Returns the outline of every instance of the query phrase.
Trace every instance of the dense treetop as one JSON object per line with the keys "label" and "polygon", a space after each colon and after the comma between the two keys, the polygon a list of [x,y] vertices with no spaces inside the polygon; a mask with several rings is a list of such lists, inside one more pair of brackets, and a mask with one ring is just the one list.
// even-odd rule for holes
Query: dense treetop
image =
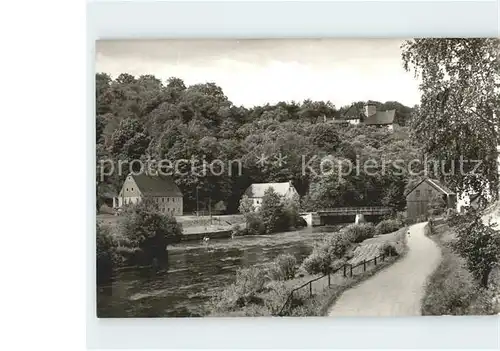
{"label": "dense treetop", "polygon": [[[391,204],[401,208],[404,202],[402,195],[409,175],[395,176],[391,174],[373,176],[364,174],[350,175],[342,179],[332,175],[318,174],[321,159],[326,156],[336,160],[366,159],[370,157],[395,159],[411,157],[419,152],[410,146],[408,125],[413,109],[396,102],[376,103],[381,110],[396,109],[397,119],[401,127],[392,132],[377,127],[341,125],[331,122],[341,117],[351,106],[345,106],[338,109],[329,101],[282,102],[249,108],[233,105],[220,87],[213,83],[198,84],[186,86],[180,78],[171,78],[164,82],[151,75],[136,77],[123,73],[113,80],[106,73],[97,73],[96,78],[96,134],[98,159],[107,158],[127,160],[152,158],[156,160],[167,159],[171,161],[195,158],[200,161],[205,160],[209,164],[214,160],[222,160],[215,169],[225,168],[222,175],[207,174],[203,175],[187,172],[192,165],[182,163],[179,168],[187,174],[174,176],[184,195],[185,212],[196,208],[196,187],[201,204],[206,204],[210,196],[213,204],[223,200],[230,212],[237,211],[241,195],[250,184],[256,182],[275,182],[292,180],[300,195],[304,197],[304,207],[367,204]],[[126,174],[109,176],[98,184],[98,198],[103,194],[99,190],[113,188],[117,193]],[[361,112],[364,102],[355,102],[353,108]],[[239,174],[239,164],[234,160],[241,160],[242,175]],[[256,162],[265,154],[265,162]]]}
{"label": "dense treetop", "polygon": [[[421,103],[415,114],[412,124],[415,139],[422,146],[424,153],[448,163],[447,174],[442,174],[447,184],[458,191],[471,190],[485,196],[497,197],[498,188],[497,147],[500,141],[498,132],[500,100],[500,40],[495,38],[451,39],[418,39],[406,41],[402,47],[402,58],[406,69],[411,70],[421,78]],[[458,161],[461,157],[466,160],[482,160],[481,164],[473,173],[469,172],[475,167],[476,163],[464,164],[465,175],[460,172],[452,172],[454,161]]]}

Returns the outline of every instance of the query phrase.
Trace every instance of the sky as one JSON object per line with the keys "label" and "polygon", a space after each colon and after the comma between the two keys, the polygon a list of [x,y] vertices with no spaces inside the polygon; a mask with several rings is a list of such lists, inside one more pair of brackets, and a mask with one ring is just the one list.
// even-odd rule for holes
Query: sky
{"label": "sky", "polygon": [[176,40],[109,40],[96,42],[96,72],[105,72],[116,78],[121,72],[136,75],[151,74],[164,81],[173,76],[180,78],[188,85],[209,82],[218,84],[234,104],[249,107],[282,101],[302,101],[306,99],[330,101],[338,108],[356,101],[398,101],[410,107],[419,103],[418,81],[411,72],[406,72],[403,67],[400,46],[404,40],[390,39],[282,39],[248,40]]}

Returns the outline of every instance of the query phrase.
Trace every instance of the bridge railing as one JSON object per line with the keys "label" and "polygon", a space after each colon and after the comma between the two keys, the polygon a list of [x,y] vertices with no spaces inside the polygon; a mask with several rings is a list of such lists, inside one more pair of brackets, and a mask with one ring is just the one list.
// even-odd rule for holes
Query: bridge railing
{"label": "bridge railing", "polygon": [[[306,292],[311,298],[313,295],[313,284],[316,283],[320,284],[329,288],[332,286],[331,279],[335,274],[341,274],[345,278],[352,278],[355,274],[354,269],[362,267],[361,273],[366,272],[367,269],[372,262],[376,266],[388,258],[393,256],[392,253],[387,254],[383,253],[368,260],[364,260],[355,265],[347,263],[332,271],[319,277],[313,279],[291,290],[284,304],[276,316],[284,316],[288,314],[293,304],[294,297],[299,295],[302,291],[306,290]],[[325,283],[321,281],[325,279]]]}
{"label": "bridge railing", "polygon": [[383,214],[392,212],[392,209],[390,207],[370,206],[367,206],[363,207],[342,207],[326,209],[319,210],[317,211],[319,214],[324,213],[351,213],[349,214],[356,213],[379,213]]}

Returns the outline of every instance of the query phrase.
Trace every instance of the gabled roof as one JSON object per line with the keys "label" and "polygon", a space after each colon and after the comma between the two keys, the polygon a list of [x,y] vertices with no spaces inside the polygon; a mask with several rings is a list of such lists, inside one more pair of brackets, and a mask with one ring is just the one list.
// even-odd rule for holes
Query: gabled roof
{"label": "gabled roof", "polygon": [[445,186],[439,181],[435,179],[428,178],[424,178],[419,182],[410,190],[405,194],[407,195],[414,191],[418,186],[424,182],[426,182],[438,191],[446,195],[455,195],[455,193]]}
{"label": "gabled roof", "polygon": [[342,116],[341,119],[346,120],[358,120],[363,119],[364,115],[363,113],[358,110],[354,104],[352,104],[345,112]]}
{"label": "gabled roof", "polygon": [[369,125],[389,125],[394,123],[394,119],[396,110],[389,110],[385,111],[378,111],[373,115],[366,117],[363,123]]}
{"label": "gabled roof", "polygon": [[366,116],[363,112],[359,111],[353,103],[345,112],[342,117],[343,120],[360,120],[363,124],[370,125],[389,125],[394,123],[395,115],[396,110],[376,111],[376,113],[370,116]]}
{"label": "gabled roof", "polygon": [[272,187],[276,193],[282,196],[286,195],[289,190],[293,186],[291,182],[283,182],[279,183],[254,183],[248,187],[244,194],[245,195],[251,198],[262,198],[265,192],[268,188]]}
{"label": "gabled roof", "polygon": [[172,178],[167,176],[157,175],[142,174],[136,175],[131,174],[130,177],[132,177],[136,184],[139,189],[144,196],[154,196],[177,197],[183,197],[182,193]]}
{"label": "gabled roof", "polygon": [[469,199],[471,204],[478,201],[480,199],[480,195],[482,194],[477,193],[475,194],[471,194]]}

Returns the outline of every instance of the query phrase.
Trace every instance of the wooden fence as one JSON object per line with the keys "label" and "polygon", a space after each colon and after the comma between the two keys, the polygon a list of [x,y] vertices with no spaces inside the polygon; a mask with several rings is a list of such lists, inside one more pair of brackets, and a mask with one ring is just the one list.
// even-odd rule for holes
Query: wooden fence
{"label": "wooden fence", "polygon": [[298,287],[293,289],[289,294],[287,299],[277,315],[280,316],[284,316],[289,310],[292,305],[294,294],[298,294],[301,290],[308,289],[309,297],[313,297],[313,283],[317,282],[323,279],[328,279],[328,287],[331,287],[331,277],[338,273],[342,273],[344,278],[353,277],[353,270],[359,267],[363,266],[363,272],[366,272],[368,265],[373,262],[375,266],[380,263],[385,261],[386,258],[394,255],[388,254],[383,253],[377,256],[376,256],[369,260],[364,260],[359,263],[355,265],[349,264],[347,263],[336,269],[328,273],[316,278],[309,281]]}

